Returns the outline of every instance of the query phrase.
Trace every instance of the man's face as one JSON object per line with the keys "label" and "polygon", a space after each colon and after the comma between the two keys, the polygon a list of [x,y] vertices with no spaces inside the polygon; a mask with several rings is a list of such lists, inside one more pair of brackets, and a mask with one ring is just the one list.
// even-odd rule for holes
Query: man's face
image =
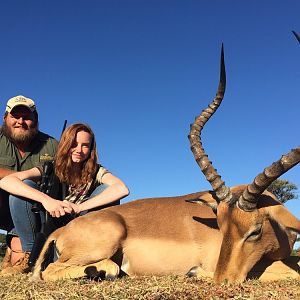
{"label": "man's face", "polygon": [[17,144],[27,144],[33,139],[37,132],[37,120],[35,120],[35,116],[29,109],[24,106],[17,106],[9,113],[4,117],[3,129],[5,134],[14,142]]}

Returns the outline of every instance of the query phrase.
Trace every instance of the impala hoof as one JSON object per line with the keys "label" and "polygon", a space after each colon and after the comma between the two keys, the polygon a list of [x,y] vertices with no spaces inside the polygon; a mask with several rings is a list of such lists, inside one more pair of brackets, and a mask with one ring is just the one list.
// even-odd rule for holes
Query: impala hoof
{"label": "impala hoof", "polygon": [[110,274],[107,274],[105,277],[106,280],[109,281],[113,281],[118,277]]}
{"label": "impala hoof", "polygon": [[92,278],[97,277],[99,276],[99,272],[95,266],[88,266],[90,267],[86,267],[84,271],[84,273],[85,273],[87,277],[91,277]]}
{"label": "impala hoof", "polygon": [[196,267],[192,267],[186,274],[187,277],[196,277],[198,272],[198,266],[194,266]]}

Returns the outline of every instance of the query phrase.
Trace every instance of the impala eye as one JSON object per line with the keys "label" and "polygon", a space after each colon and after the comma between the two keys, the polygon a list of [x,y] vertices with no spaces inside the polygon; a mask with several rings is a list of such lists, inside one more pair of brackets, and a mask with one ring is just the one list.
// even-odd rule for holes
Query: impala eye
{"label": "impala eye", "polygon": [[248,241],[252,241],[256,240],[260,238],[262,234],[262,225],[259,225],[261,226],[255,228],[254,230],[249,233],[246,239]]}

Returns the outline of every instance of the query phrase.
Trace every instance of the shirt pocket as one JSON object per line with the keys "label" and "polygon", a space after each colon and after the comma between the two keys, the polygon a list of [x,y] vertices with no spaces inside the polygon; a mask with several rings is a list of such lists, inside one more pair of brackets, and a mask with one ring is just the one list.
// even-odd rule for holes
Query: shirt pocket
{"label": "shirt pocket", "polygon": [[12,157],[0,157],[0,168],[11,169],[9,170],[14,170],[16,165],[16,159]]}

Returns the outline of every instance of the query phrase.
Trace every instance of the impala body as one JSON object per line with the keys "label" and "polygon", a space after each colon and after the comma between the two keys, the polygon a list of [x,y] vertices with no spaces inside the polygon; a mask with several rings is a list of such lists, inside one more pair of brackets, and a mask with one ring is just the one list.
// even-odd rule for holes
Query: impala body
{"label": "impala body", "polygon": [[[33,275],[34,279],[54,280],[67,277],[96,276],[103,271],[107,279],[115,278],[122,271],[129,275],[145,275],[184,274],[202,276],[212,276],[216,282],[227,281],[242,281],[248,276],[256,276],[269,279],[276,279],[291,276],[299,279],[299,260],[289,258],[297,235],[300,231],[300,221],[275,199],[274,195],[266,191],[267,187],[277,178],[300,162],[300,147],[292,150],[255,177],[252,184],[228,188],[209,160],[202,146],[201,132],[205,124],[221,104],[225,90],[226,80],[223,50],[222,46],[220,82],[217,95],[205,110],[199,115],[191,126],[189,137],[192,151],[198,164],[214,190],[176,197],[144,199],[90,213],[72,221],[66,226],[59,229],[50,235],[36,264]],[[54,242],[59,258],[42,272],[42,265],[51,242]],[[283,263],[271,264],[284,259],[289,259]]]}
{"label": "impala body", "polygon": [[[59,256],[58,261],[50,265],[42,274],[43,280],[53,280],[70,277],[95,276],[101,271],[106,272],[106,278],[113,278],[118,275],[120,269],[128,275],[165,275],[169,274],[182,275],[187,273],[193,268],[189,275],[214,276],[217,282],[227,279],[231,281],[243,281],[251,269],[254,276],[258,276],[266,270],[253,268],[262,258],[266,261],[279,260],[289,257],[296,237],[294,230],[300,231],[300,222],[282,205],[269,193],[261,195],[260,205],[255,214],[231,208],[222,203],[218,206],[218,220],[212,209],[208,206],[190,202],[197,200],[216,205],[212,192],[201,192],[179,197],[158,198],[138,200],[85,215],[76,219],[52,234],[47,242],[56,241],[56,246]],[[282,272],[288,272],[287,276],[296,277],[300,268],[295,261],[289,271],[282,263],[280,273],[272,268],[268,279],[277,279],[285,276]],[[40,278],[40,258],[33,274],[35,278]],[[239,186],[232,189],[233,193],[239,193],[244,190],[245,186]],[[230,213],[231,223],[226,222]]]}

